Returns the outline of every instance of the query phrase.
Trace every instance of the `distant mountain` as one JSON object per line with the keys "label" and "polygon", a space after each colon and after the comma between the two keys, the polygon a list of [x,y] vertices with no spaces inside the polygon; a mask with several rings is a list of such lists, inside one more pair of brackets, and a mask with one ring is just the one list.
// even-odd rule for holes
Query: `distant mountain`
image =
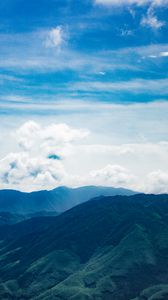
{"label": "distant mountain", "polygon": [[56,217],[46,217],[34,218],[14,225],[0,227],[0,299],[61,300],[162,300],[168,300],[168,195],[149,195],[139,194],[130,196],[99,197],[79,205]]}
{"label": "distant mountain", "polygon": [[32,214],[44,211],[47,212],[55,212],[59,213],[71,208],[76,205],[84,202],[94,197],[102,195],[106,196],[123,195],[131,195],[136,193],[126,189],[121,188],[103,187],[89,186],[85,186],[87,187],[75,188],[59,187],[53,190],[49,191],[44,190],[44,191],[33,192],[31,193],[26,193],[13,190],[0,190],[0,211],[23,215]]}

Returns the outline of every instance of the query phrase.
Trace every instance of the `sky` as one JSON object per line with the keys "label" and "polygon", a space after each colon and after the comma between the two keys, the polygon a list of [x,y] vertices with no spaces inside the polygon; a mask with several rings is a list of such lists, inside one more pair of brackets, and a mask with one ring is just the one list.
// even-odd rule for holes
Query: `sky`
{"label": "sky", "polygon": [[99,185],[129,188],[138,191],[149,193],[168,193],[168,187],[168,17],[168,0],[31,0],[27,1],[19,0],[0,0],[0,152],[0,189],[15,189],[29,192],[34,190],[49,189],[64,185],[74,187],[86,185]]}

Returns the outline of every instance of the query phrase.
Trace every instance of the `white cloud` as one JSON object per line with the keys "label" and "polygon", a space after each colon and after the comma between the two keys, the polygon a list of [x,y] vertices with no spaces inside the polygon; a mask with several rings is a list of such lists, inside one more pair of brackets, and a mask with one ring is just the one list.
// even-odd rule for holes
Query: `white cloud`
{"label": "white cloud", "polygon": [[0,74],[0,84],[4,84],[6,81],[9,82],[17,82],[15,83],[20,82],[24,82],[24,79],[20,78],[16,76],[13,76],[5,74]]}
{"label": "white cloud", "polygon": [[148,174],[147,177],[146,191],[150,193],[168,193],[168,172],[165,172],[161,170],[157,170],[159,171],[154,171]]}
{"label": "white cloud", "polygon": [[97,74],[103,75],[102,76],[106,75],[106,72],[101,71]]}
{"label": "white cloud", "polygon": [[52,29],[47,33],[47,37],[45,43],[46,47],[52,48],[53,47],[57,48],[61,46],[65,41],[65,34],[63,30],[62,26],[58,26]]}
{"label": "white cloud", "polygon": [[76,129],[71,127],[66,124],[51,124],[47,126],[43,126],[33,121],[28,121],[21,126],[12,134],[18,144],[21,148],[21,152],[10,153],[0,160],[0,186],[4,188],[8,187],[18,189],[26,190],[26,191],[42,189],[43,188],[52,188],[61,185],[65,182],[67,175],[64,165],[63,159],[70,154],[72,145],[78,141],[86,137],[90,133],[86,130]]}
{"label": "white cloud", "polygon": [[96,185],[112,186],[115,187],[123,187],[131,189],[137,191],[148,193],[160,194],[163,193],[168,193],[168,172],[160,170],[151,172],[145,174],[142,180],[130,170],[120,165],[111,165],[109,164],[101,169],[94,171],[90,172],[84,182],[85,184],[89,184],[90,183]]}
{"label": "white cloud", "polygon": [[[94,184],[99,185],[114,186],[118,187],[121,186],[144,192],[156,192],[156,185],[149,181],[148,175],[159,168],[162,168],[163,173],[168,167],[167,157],[168,151],[168,142],[152,143],[145,141],[140,143],[134,144],[106,145],[97,144],[87,145],[78,145],[75,149],[71,159],[72,162],[71,169],[72,167],[77,175],[76,165],[81,166],[81,155],[83,160],[87,166],[86,170],[81,174],[80,178],[76,178],[74,184]],[[164,189],[160,188],[160,192],[164,191]],[[73,158],[73,157],[75,157],[75,163]],[[96,166],[98,170],[95,170]],[[90,171],[91,168],[94,171]],[[86,172],[87,174],[85,179]]]}
{"label": "white cloud", "polygon": [[[168,57],[168,51],[163,51],[159,52],[158,51],[154,54],[151,54],[147,56],[150,58],[157,58],[164,57],[162,58],[167,57]],[[165,47],[166,50],[167,50],[168,47]]]}
{"label": "white cloud", "polygon": [[159,56],[155,55],[150,55],[147,57],[152,58],[157,58]]}
{"label": "white cloud", "polygon": [[141,24],[142,26],[146,26],[151,28],[155,30],[157,30],[163,27],[163,25],[164,27],[166,23],[163,21],[159,20],[156,16],[155,14],[154,16],[153,10],[149,9],[146,16],[143,16],[142,21],[141,19]]}
{"label": "white cloud", "polygon": [[64,123],[58,124],[54,124],[54,123],[44,127],[37,123],[33,121],[29,121],[25,123],[19,128],[18,128],[14,134],[17,141],[20,146],[25,150],[33,150],[33,151],[38,148],[43,149],[43,151],[48,148],[58,149],[58,147],[62,147],[66,144],[76,142],[74,141],[82,139],[88,136],[89,132],[88,130],[75,129],[71,127]]}
{"label": "white cloud", "polygon": [[168,57],[168,51],[164,51],[166,52],[161,52],[160,55],[162,57]]}
{"label": "white cloud", "polygon": [[[0,48],[2,49],[0,57],[0,67],[10,69],[17,71],[17,74],[23,75],[23,71],[31,71],[40,72],[45,70],[50,71],[56,70],[58,71],[67,69],[69,70],[82,71],[93,74],[103,70],[103,72],[114,69],[137,69],[137,66],[128,60],[130,52],[132,58],[132,53],[134,54],[138,49],[133,47],[133,49],[129,48],[115,51],[110,51],[94,52],[89,54],[82,52],[73,50],[67,47],[58,47],[58,50],[61,48],[61,51],[57,51],[57,48],[52,46],[47,49],[41,47],[48,38],[50,31],[36,31],[31,33],[17,34],[0,34]],[[62,30],[61,32],[63,40],[63,46],[67,39],[67,35],[66,30]],[[123,62],[123,53],[126,59]],[[148,47],[145,47],[146,52]]]}
{"label": "white cloud", "polygon": [[[150,55],[155,55],[161,52],[167,51],[168,45],[166,44],[160,44],[138,47],[128,47],[110,51],[105,51],[95,52],[88,54],[73,50],[67,47],[62,47],[60,52],[56,48],[52,47],[45,49],[41,45],[48,36],[49,32],[44,31],[21,34],[0,34],[0,48],[2,48],[0,59],[0,67],[17,71],[17,73],[23,76],[23,72],[42,72],[46,71],[51,72],[54,70],[58,71],[63,70],[74,70],[78,72],[84,72],[84,74],[96,74],[102,71],[105,72],[113,70],[144,70],[145,64],[141,65],[136,63],[134,59],[137,56],[137,60],[142,58],[142,56],[148,57]],[[65,40],[66,42],[67,34],[62,28],[64,42]]]}
{"label": "white cloud", "polygon": [[166,95],[168,92],[168,80],[167,78],[161,79],[138,79],[134,78],[136,79],[122,81],[112,82],[114,81],[109,82],[97,81],[93,81],[77,82],[73,84],[69,87],[69,90],[90,91],[113,91],[118,92],[124,91],[128,91],[132,93],[149,93],[151,94],[158,93],[161,95]]}
{"label": "white cloud", "polygon": [[129,29],[121,29],[120,31],[120,35],[123,36],[130,36],[134,35],[133,31]]}
{"label": "white cloud", "polygon": [[31,121],[28,121],[19,128],[17,130],[14,134],[14,135],[17,140],[19,144],[22,148],[27,149],[31,148],[38,137],[38,134],[40,130],[40,125],[35,122]]}
{"label": "white cloud", "polygon": [[117,5],[135,4],[140,5],[145,4],[146,1],[147,3],[150,1],[140,0],[118,0],[120,1],[116,0],[95,0],[96,5],[97,4],[106,5],[115,5],[119,6]]}
{"label": "white cloud", "polygon": [[61,184],[62,179],[67,175],[62,164],[60,161],[50,160],[40,155],[33,157],[28,153],[22,152],[18,153],[11,153],[1,160],[0,161],[0,185],[4,188],[8,188],[23,189],[28,191],[33,190],[45,188],[51,188]]}
{"label": "white cloud", "polygon": [[[159,29],[165,25],[165,22],[158,19],[156,15],[154,13],[154,8],[158,6],[164,6],[168,4],[168,0],[95,0],[95,3],[98,4],[108,6],[120,6],[124,5],[129,6],[127,5],[147,6],[149,7],[147,11],[147,15],[142,17],[141,24],[142,26],[146,26],[156,30],[157,29]],[[133,31],[129,30],[123,30],[121,33],[121,35],[131,35]]]}
{"label": "white cloud", "polygon": [[[152,192],[159,193],[167,191],[167,175],[168,163],[167,159],[168,149],[168,141],[153,142],[149,142],[145,135],[149,129],[149,125],[141,123],[138,130],[134,127],[137,143],[124,143],[123,138],[127,125],[129,130],[132,130],[132,114],[137,122],[137,108],[139,111],[139,115],[147,121],[152,110],[155,105],[157,119],[158,117],[160,121],[159,104],[155,103],[146,105],[142,111],[143,104],[135,105],[131,114],[129,106],[118,105],[115,113],[115,105],[107,107],[110,115],[98,116],[104,124],[106,119],[108,127],[101,133],[101,124],[98,124],[96,115],[94,119],[95,128],[92,127],[92,135],[88,136],[88,130],[81,129],[61,123],[50,123],[47,125],[42,125],[34,121],[29,121],[25,123],[17,129],[13,131],[12,137],[18,145],[14,152],[12,142],[10,145],[11,152],[3,157],[0,161],[0,188],[12,188],[27,191],[45,189],[50,189],[60,185],[77,186],[92,184],[118,187],[120,186],[144,192]],[[118,143],[113,142],[109,138],[113,136],[114,132],[115,123],[117,123],[117,129],[120,117],[122,121],[122,139]],[[156,138],[158,129],[154,127],[154,119],[149,119],[151,129]],[[128,120],[126,120],[123,114],[123,110],[128,112]],[[90,115],[87,114],[88,121],[87,125],[90,129],[89,119],[92,114],[92,110]],[[167,116],[167,106],[164,106],[165,116]],[[10,140],[3,139],[3,142],[10,143]],[[117,133],[117,139],[120,134],[121,127]],[[110,123],[113,114],[114,124]],[[86,124],[86,114],[83,119]],[[100,143],[96,144],[96,138]],[[101,109],[103,104],[100,104],[100,111]],[[163,128],[158,128],[163,132]],[[7,136],[10,138],[9,131]],[[106,140],[106,135],[108,136],[108,140]],[[121,115],[118,115],[119,111]]]}
{"label": "white cloud", "polygon": [[145,5],[150,5],[157,6],[166,5],[168,2],[167,0],[95,0],[96,5],[97,4],[106,5],[118,5],[116,6],[123,5],[136,5],[140,6]]}
{"label": "white cloud", "polygon": [[[133,5],[140,6],[145,6],[149,7],[147,11],[147,15],[142,17],[141,24],[142,26],[146,26],[151,28],[155,30],[157,30],[161,28],[165,25],[165,22],[158,19],[156,15],[154,13],[154,9],[158,6],[164,6],[168,4],[168,0],[95,0],[95,3],[98,4],[108,6],[123,6],[121,5],[129,6]],[[132,31],[128,30],[123,30],[122,35],[131,35],[132,33]]]}
{"label": "white cloud", "polygon": [[120,187],[124,187],[133,186],[135,181],[135,176],[131,174],[131,172],[127,169],[119,165],[111,165],[109,164],[103,168],[95,171],[92,171],[89,175],[89,179],[92,184],[101,185],[109,186]]}

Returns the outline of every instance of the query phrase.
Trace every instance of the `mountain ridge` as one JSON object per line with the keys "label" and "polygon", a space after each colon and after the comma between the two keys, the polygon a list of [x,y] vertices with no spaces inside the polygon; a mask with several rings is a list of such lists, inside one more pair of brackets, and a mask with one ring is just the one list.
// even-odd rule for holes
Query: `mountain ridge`
{"label": "mountain ridge", "polygon": [[[1,299],[65,300],[69,299],[74,300],[124,300],[139,299],[151,300],[166,299],[166,289],[168,282],[167,270],[168,266],[168,218],[168,195],[152,195],[139,194],[130,196],[98,197],[77,206],[56,217],[38,218],[30,220],[26,230],[21,231],[21,227],[29,221],[18,222],[15,234],[11,232],[16,225],[10,225],[11,233],[7,238],[1,234],[6,227],[0,229],[0,273],[1,282],[0,289],[0,295]],[[143,295],[153,295],[160,292],[160,298],[151,298]],[[34,227],[34,231],[29,230]]]}
{"label": "mountain ridge", "polygon": [[46,211],[50,212],[54,211],[60,213],[70,208],[88,200],[94,197],[102,195],[107,196],[113,196],[118,194],[121,195],[131,195],[137,193],[130,190],[122,188],[118,188],[98,186],[87,186],[76,188],[70,188],[63,186],[48,191],[46,190],[37,191],[28,193],[9,189],[10,190],[0,190],[0,211],[5,211],[17,214],[24,215],[36,213],[42,211]]}

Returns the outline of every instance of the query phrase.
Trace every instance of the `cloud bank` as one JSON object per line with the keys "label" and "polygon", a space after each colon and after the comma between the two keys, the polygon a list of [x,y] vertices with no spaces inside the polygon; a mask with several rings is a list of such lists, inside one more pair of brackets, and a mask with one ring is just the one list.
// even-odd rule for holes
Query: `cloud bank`
{"label": "cloud bank", "polygon": [[[159,193],[168,192],[168,175],[165,162],[167,157],[168,149],[168,142],[153,143],[143,142],[135,144],[122,144],[118,145],[102,144],[96,144],[88,140],[89,136],[93,136],[89,130],[83,129],[75,128],[64,123],[53,123],[43,126],[39,123],[31,120],[25,123],[11,133],[11,137],[14,138],[19,151],[9,153],[0,160],[0,188],[10,188],[28,191],[44,189],[51,189],[57,186],[64,185],[73,186],[92,185],[99,185],[130,188],[138,191]],[[162,165],[162,170],[158,167]]]}

